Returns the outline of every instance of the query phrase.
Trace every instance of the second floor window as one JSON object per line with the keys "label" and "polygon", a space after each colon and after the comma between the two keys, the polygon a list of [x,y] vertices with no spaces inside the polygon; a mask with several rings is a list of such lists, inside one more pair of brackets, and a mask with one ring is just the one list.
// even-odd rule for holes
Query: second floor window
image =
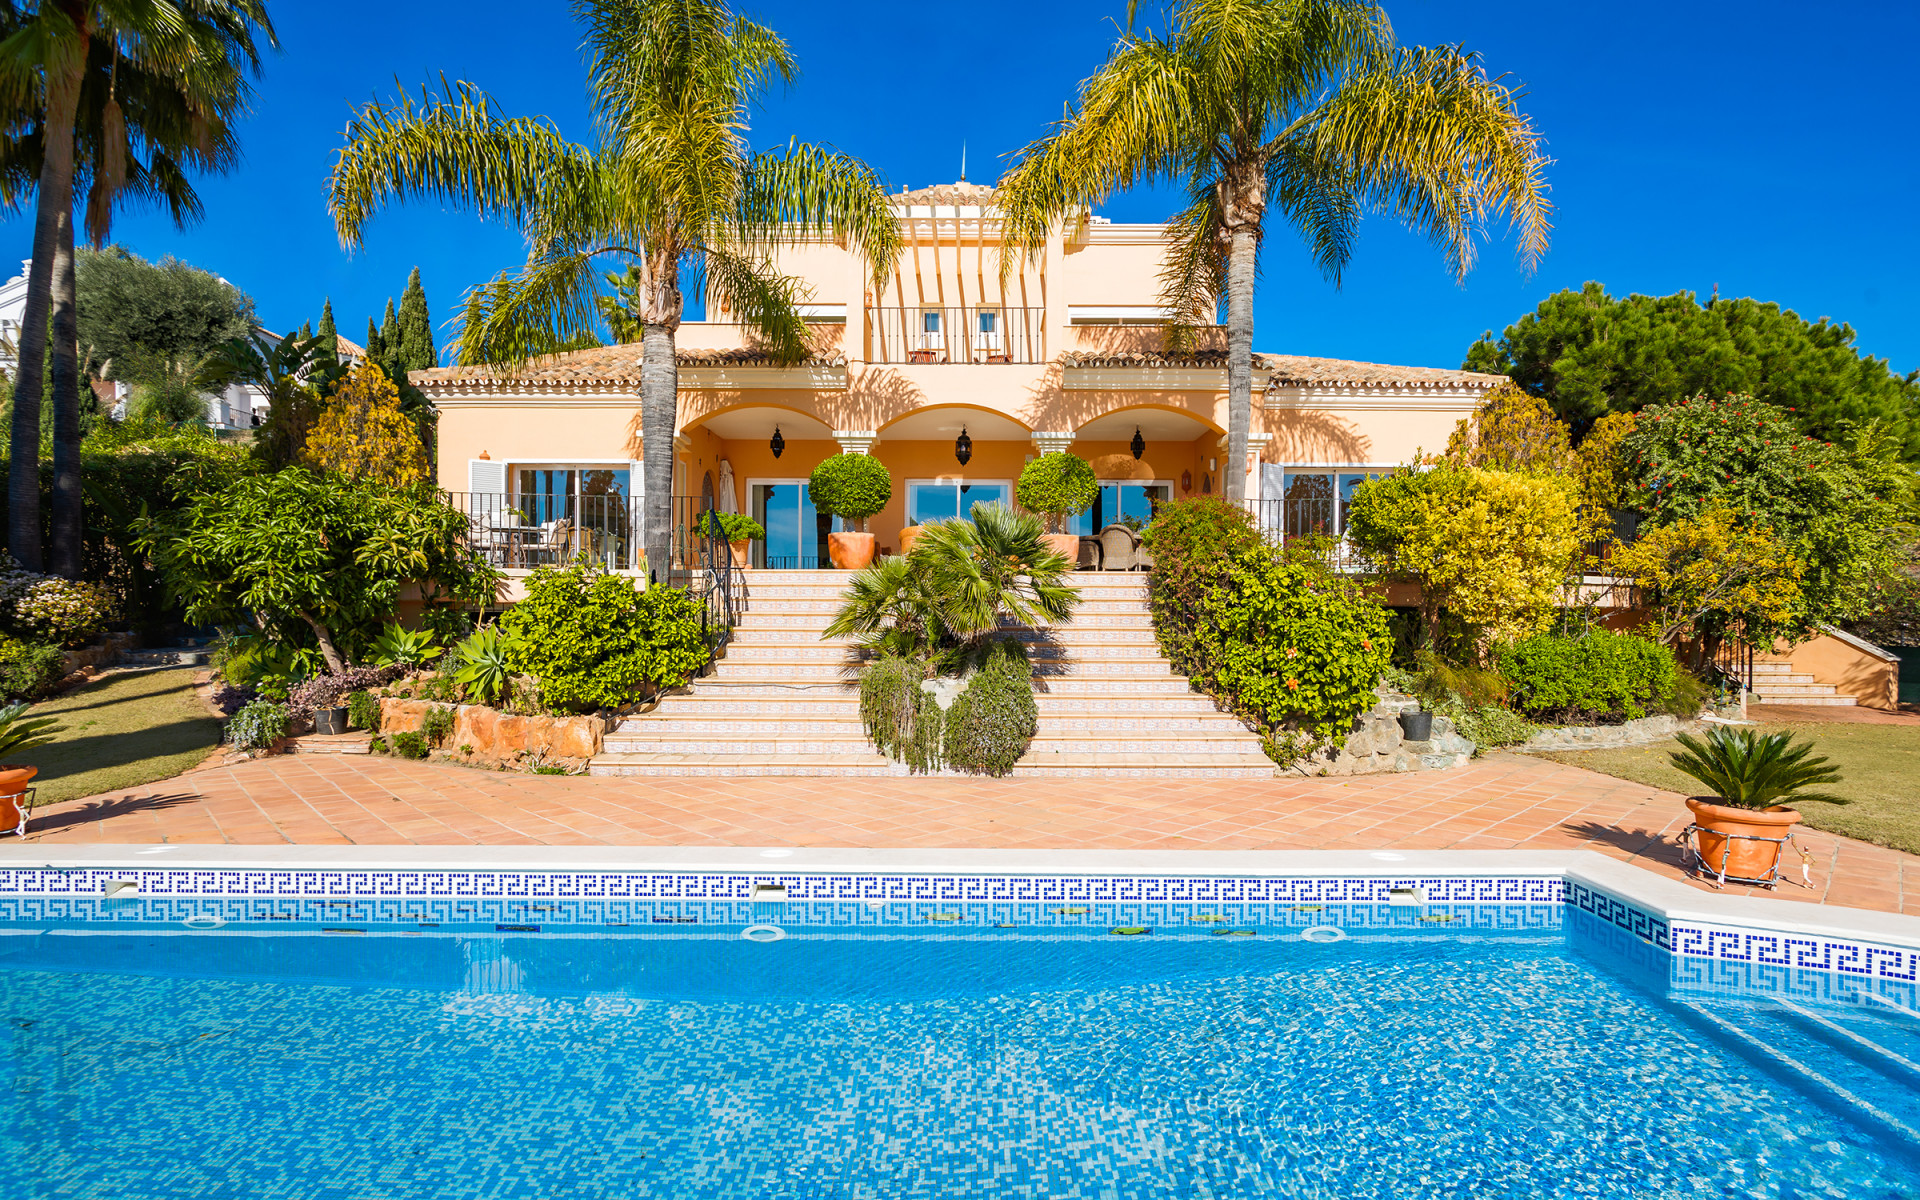
{"label": "second floor window", "polygon": [[922,315],[923,323],[923,333],[936,334],[941,331],[941,314],[938,310],[924,311]]}
{"label": "second floor window", "polygon": [[979,331],[984,334],[991,334],[997,332],[997,325],[998,313],[990,310],[983,310],[978,313]]}

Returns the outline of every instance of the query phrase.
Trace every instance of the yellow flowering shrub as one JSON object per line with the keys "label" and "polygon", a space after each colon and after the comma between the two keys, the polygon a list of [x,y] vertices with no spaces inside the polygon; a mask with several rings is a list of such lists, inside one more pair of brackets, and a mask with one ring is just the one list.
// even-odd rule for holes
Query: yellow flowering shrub
{"label": "yellow flowering shrub", "polygon": [[1625,450],[1625,440],[1635,429],[1636,418],[1634,413],[1616,413],[1603,417],[1594,423],[1576,452],[1572,470],[1579,487],[1583,540],[1590,542],[1613,541],[1614,535],[1610,509],[1633,507],[1634,497],[1628,496],[1634,482],[1631,460]]}
{"label": "yellow flowering shrub", "polygon": [[1635,543],[1617,548],[1611,560],[1613,572],[1632,579],[1640,592],[1642,604],[1651,612],[1656,640],[1669,644],[1683,638],[1712,643],[1729,636],[1751,645],[1770,646],[1776,637],[1793,635],[1806,565],[1776,541],[1771,527],[1741,527],[1731,506],[1716,501],[1695,517],[1678,520],[1643,533]]}
{"label": "yellow flowering shrub", "polygon": [[1471,416],[1458,422],[1448,444],[1446,457],[1459,465],[1499,470],[1564,473],[1572,468],[1574,458],[1567,427],[1553,413],[1545,401],[1508,382],[1492,389]]}
{"label": "yellow flowering shrub", "polygon": [[361,363],[339,382],[307,436],[304,457],[307,464],[321,470],[337,472],[357,481],[370,481],[398,488],[432,479],[425,449],[413,421],[400,410],[398,389],[385,372],[373,364]]}
{"label": "yellow flowering shrub", "polygon": [[1577,484],[1566,476],[1483,469],[1446,461],[1429,470],[1405,470],[1358,487],[1349,510],[1349,536],[1389,574],[1421,585],[1424,638],[1433,645],[1441,612],[1445,610],[1472,629],[1480,652],[1492,644],[1516,641],[1544,630],[1553,618],[1558,595],[1578,552]]}

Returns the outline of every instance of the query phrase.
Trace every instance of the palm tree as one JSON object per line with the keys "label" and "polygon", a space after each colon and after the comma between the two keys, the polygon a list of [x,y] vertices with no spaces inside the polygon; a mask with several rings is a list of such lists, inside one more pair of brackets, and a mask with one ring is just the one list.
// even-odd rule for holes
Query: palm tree
{"label": "palm tree", "polygon": [[778,152],[752,152],[744,139],[749,108],[770,82],[795,76],[788,45],[769,29],[733,15],[723,0],[575,0],[574,11],[585,22],[599,137],[595,148],[568,142],[545,120],[502,117],[486,95],[464,83],[357,113],[333,174],[331,208],[344,244],[355,247],[378,206],[409,198],[457,203],[518,225],[531,246],[526,265],[469,292],[456,356],[463,365],[523,361],[592,334],[599,322],[597,266],[607,256],[639,272],[631,302],[640,327],[645,548],[655,570],[670,566],[672,458],[677,392],[674,340],[683,313],[683,277],[762,339],[769,354],[793,362],[808,354],[807,329],[795,308],[803,283],[776,270],[772,256],[780,245],[837,231],[866,257],[875,287],[885,284],[900,250],[898,229],[877,177],[857,159],[795,141]]}
{"label": "palm tree", "polygon": [[998,503],[974,503],[968,520],[941,521],[925,526],[908,556],[908,565],[924,576],[924,591],[937,599],[939,624],[971,647],[997,634],[1006,620],[1029,628],[1069,620],[1080,598],[1078,589],[1063,582],[1073,563],[1046,544],[1040,518]]}
{"label": "palm tree", "polygon": [[1258,252],[1268,206],[1275,206],[1308,242],[1322,271],[1338,284],[1366,208],[1386,212],[1430,238],[1460,278],[1473,266],[1476,237],[1490,216],[1509,215],[1529,267],[1544,253],[1549,225],[1537,134],[1514,106],[1517,96],[1460,49],[1395,46],[1384,12],[1367,0],[1174,0],[1165,35],[1126,33],[1052,133],[1027,147],[1000,186],[1007,249],[1035,252],[1058,221],[1136,183],[1173,182],[1184,186],[1190,202],[1176,217],[1161,280],[1172,346],[1185,345],[1196,325],[1213,325],[1220,297],[1225,296],[1229,407],[1228,500],[1242,500],[1252,393],[1253,296]]}
{"label": "palm tree", "polygon": [[[36,223],[16,375],[9,491],[9,544],[16,558],[36,569],[40,564],[38,449],[43,363],[47,363],[55,412],[52,568],[71,578],[80,574],[82,538],[78,362],[73,213],[77,149],[93,151],[78,167],[91,177],[87,209],[89,235],[103,245],[115,206],[124,197],[166,200],[178,222],[198,213],[183,168],[223,170],[235,160],[228,123],[248,97],[241,65],[257,73],[256,33],[274,41],[263,0],[199,0],[185,6],[151,0],[46,0],[29,15],[8,5],[5,37],[0,42],[0,97],[9,113],[35,115],[39,145]],[[47,356],[50,315],[53,353]]]}

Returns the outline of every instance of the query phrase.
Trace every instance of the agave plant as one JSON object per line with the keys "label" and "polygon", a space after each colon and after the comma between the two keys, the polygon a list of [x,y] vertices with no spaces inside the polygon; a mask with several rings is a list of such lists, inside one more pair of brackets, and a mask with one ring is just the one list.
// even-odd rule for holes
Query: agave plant
{"label": "agave plant", "polygon": [[24,702],[0,707],[0,763],[6,763],[12,756],[52,744],[57,734],[65,731],[53,717],[26,718],[30,706]]}
{"label": "agave plant", "polygon": [[454,649],[452,681],[461,687],[469,700],[494,707],[510,693],[512,678],[510,659],[515,639],[495,627],[491,626],[474,631]]}
{"label": "agave plant", "polygon": [[408,630],[396,623],[387,626],[375,639],[369,649],[371,657],[379,665],[419,668],[439,657],[444,652],[435,643],[434,634],[428,630]]}
{"label": "agave plant", "polygon": [[1726,805],[1746,809],[1761,809],[1790,800],[1847,803],[1844,797],[1806,789],[1841,781],[1841,775],[1825,756],[1811,757],[1813,742],[1795,745],[1789,732],[1764,735],[1755,730],[1715,728],[1704,740],[1684,733],[1677,738],[1685,750],[1671,754],[1672,765],[1706,787]]}

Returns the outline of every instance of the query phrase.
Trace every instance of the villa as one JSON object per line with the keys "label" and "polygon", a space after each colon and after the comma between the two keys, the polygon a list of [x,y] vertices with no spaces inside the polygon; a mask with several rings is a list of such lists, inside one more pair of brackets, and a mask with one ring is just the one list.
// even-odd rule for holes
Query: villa
{"label": "villa", "polygon": [[[812,288],[804,313],[815,330],[817,351],[807,362],[783,366],[764,357],[723,311],[681,326],[674,490],[690,514],[706,504],[755,516],[768,534],[753,550],[755,568],[824,567],[828,520],[814,516],[805,485],[815,464],[841,451],[873,454],[894,476],[894,501],[868,524],[882,548],[897,546],[901,527],[964,513],[975,500],[1007,500],[1026,460],[1063,449],[1086,458],[1103,483],[1101,498],[1074,529],[1088,534],[1124,517],[1146,517],[1155,501],[1222,493],[1229,471],[1247,475],[1246,495],[1266,502],[1269,522],[1338,533],[1353,484],[1437,447],[1502,376],[1266,353],[1256,356],[1255,401],[1247,462],[1228,462],[1224,336],[1181,354],[1167,352],[1156,282],[1168,235],[1164,224],[1117,224],[1092,215],[1049,238],[1043,253],[1003,270],[993,189],[965,182],[901,192],[894,198],[905,248],[884,294],[874,293],[861,260],[844,245],[825,239],[787,248],[778,264]],[[625,518],[640,485],[639,346],[629,344],[562,354],[517,371],[491,367],[433,369],[411,376],[439,407],[438,477],[477,510],[508,508],[531,520],[571,519],[590,551],[619,569],[638,563]]]}

